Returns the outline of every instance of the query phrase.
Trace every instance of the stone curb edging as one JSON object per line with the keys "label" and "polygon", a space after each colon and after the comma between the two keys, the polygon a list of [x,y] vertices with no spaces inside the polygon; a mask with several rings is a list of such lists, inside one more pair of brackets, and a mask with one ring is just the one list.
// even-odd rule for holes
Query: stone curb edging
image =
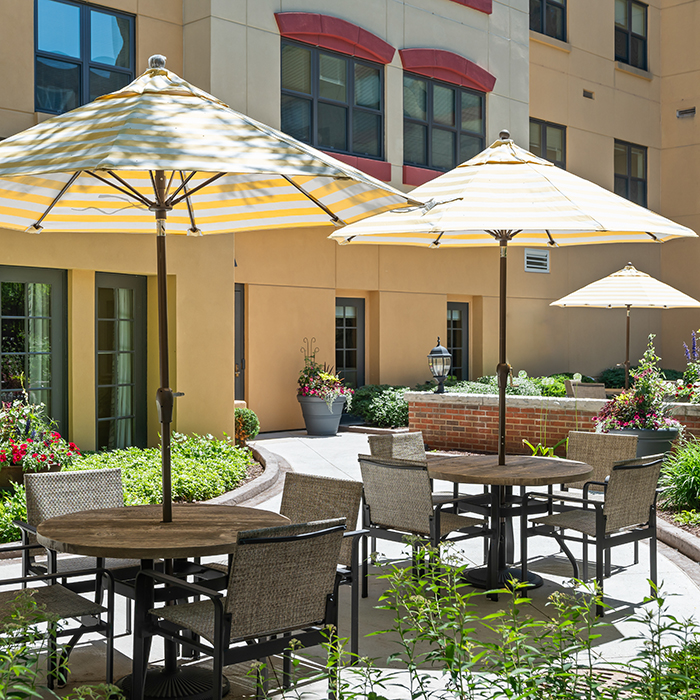
{"label": "stone curb edging", "polygon": [[238,488],[207,501],[205,503],[223,505],[239,505],[274,487],[279,479],[284,461],[281,457],[262,447],[250,445],[254,458],[264,466],[263,474]]}
{"label": "stone curb edging", "polygon": [[700,538],[687,532],[681,528],[675,526],[663,520],[657,519],[657,536],[660,541],[678,551],[686,557],[696,562],[700,562]]}

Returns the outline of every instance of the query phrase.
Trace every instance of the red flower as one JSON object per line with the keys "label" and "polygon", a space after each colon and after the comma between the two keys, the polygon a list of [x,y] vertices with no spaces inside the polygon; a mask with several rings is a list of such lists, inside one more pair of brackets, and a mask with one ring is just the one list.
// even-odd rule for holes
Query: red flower
{"label": "red flower", "polygon": [[69,448],[72,450],[77,450],[75,443],[71,442],[69,444]]}

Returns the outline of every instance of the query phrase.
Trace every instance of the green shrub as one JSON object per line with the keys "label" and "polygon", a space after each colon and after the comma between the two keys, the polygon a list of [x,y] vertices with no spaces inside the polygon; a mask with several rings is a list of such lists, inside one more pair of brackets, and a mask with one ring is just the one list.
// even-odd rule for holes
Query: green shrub
{"label": "green shrub", "polygon": [[671,694],[676,693],[682,696],[690,689],[695,689],[695,693],[700,686],[700,639],[696,638],[683,644],[678,648],[666,652],[664,660],[664,674],[667,685],[665,689]]}
{"label": "green shrub", "polygon": [[680,442],[664,463],[660,482],[663,489],[661,497],[663,507],[674,510],[700,510],[700,442],[692,434],[681,438]]}
{"label": "green shrub", "polygon": [[[625,382],[625,372],[624,367],[611,367],[602,371],[599,376],[599,380],[605,384],[606,388],[624,388]],[[677,370],[660,368],[661,377],[667,381],[675,381],[683,377],[683,372]],[[634,384],[632,374],[638,371],[639,365],[630,365],[630,386]]]}
{"label": "green shrub", "polygon": [[11,484],[11,489],[0,493],[0,542],[5,543],[18,541],[21,537],[21,531],[13,523],[13,521],[26,521],[26,498],[24,486],[20,484]]}
{"label": "green shrub", "polygon": [[363,419],[368,424],[380,427],[400,427],[408,425],[408,405],[404,397],[405,392],[410,388],[403,386],[385,385],[366,385],[355,390],[348,404],[348,413]]}
{"label": "green shrub", "polygon": [[[172,496],[174,501],[198,501],[210,499],[237,487],[245,477],[251,458],[249,450],[234,446],[229,439],[219,440],[210,435],[203,436],[172,433]],[[158,448],[142,449],[133,447],[124,449],[85,455],[74,463],[72,470],[113,468],[118,467],[122,469],[125,503],[129,505],[161,503],[162,497],[161,455]]]}
{"label": "green shrub", "polygon": [[259,420],[255,412],[247,408],[236,408],[234,411],[235,433],[235,440],[237,445],[244,447],[248,440],[255,438],[259,434],[260,426]]}

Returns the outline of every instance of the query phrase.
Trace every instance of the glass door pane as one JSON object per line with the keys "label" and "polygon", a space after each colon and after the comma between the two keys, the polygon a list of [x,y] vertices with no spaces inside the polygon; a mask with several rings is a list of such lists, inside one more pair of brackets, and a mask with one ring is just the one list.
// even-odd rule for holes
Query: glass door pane
{"label": "glass door pane", "polygon": [[349,387],[355,388],[364,385],[364,299],[344,298],[337,298],[335,316],[336,340],[336,370]]}

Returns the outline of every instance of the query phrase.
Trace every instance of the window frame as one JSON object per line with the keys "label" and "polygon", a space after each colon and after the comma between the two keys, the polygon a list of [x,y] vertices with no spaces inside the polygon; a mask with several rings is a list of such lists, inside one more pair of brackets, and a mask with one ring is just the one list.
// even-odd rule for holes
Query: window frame
{"label": "window frame", "polygon": [[[381,161],[385,161],[385,127],[386,123],[385,112],[385,68],[382,64],[301,42],[282,37],[280,45],[280,77],[283,69],[283,46],[290,45],[299,47],[311,52],[310,79],[312,93],[303,93],[280,86],[281,96],[286,95],[311,102],[311,123],[310,127],[311,137],[309,144],[325,151]],[[346,139],[347,149],[343,150],[320,144],[318,130],[318,103],[347,108]],[[343,59],[346,63],[346,81],[348,102],[342,102],[320,96],[320,58],[321,54]],[[378,140],[379,144],[379,155],[375,155],[353,149],[353,116],[355,111],[379,116]],[[380,106],[378,110],[354,104],[355,96],[355,64],[370,67],[378,71],[380,83],[379,88],[379,96]],[[282,121],[282,104],[280,104],[280,112]]]}
{"label": "window frame", "polygon": [[[365,374],[365,299],[360,297],[336,297],[335,302],[335,310],[340,306],[351,306],[356,309],[357,329],[357,343],[356,354],[357,352],[356,385],[354,389],[365,385]],[[348,348],[339,349],[336,341],[335,347],[336,371],[341,378],[345,380],[344,369],[338,361],[338,352],[346,352]],[[335,330],[337,334],[337,320],[334,320]],[[334,319],[339,318],[335,314]]]}
{"label": "window frame", "polygon": [[[529,26],[530,30],[567,43],[568,31],[568,17],[566,0],[530,0],[530,21]],[[561,9],[563,13],[562,36],[551,34],[546,31],[547,25],[546,19],[547,15],[547,8],[550,4]],[[540,7],[540,25],[538,29],[532,26],[532,7],[533,3],[538,3]]]}
{"label": "window frame", "polygon": [[[649,60],[648,57],[648,5],[637,0],[624,0],[627,5],[627,26],[623,28],[615,22],[615,40],[619,34],[624,34],[627,54],[627,58],[618,55],[617,48],[617,39],[614,43],[614,48],[615,60],[621,63],[637,68],[641,70],[648,71]],[[644,9],[644,18],[645,35],[643,36],[632,31],[632,7],[635,5]],[[632,38],[637,38],[643,42],[643,65],[638,65],[632,62]]]}
{"label": "window frame", "polygon": [[[0,265],[0,282],[14,282],[26,284],[48,284],[52,286],[50,319],[51,325],[50,337],[51,341],[51,402],[47,407],[49,416],[57,423],[62,434],[68,433],[68,407],[67,320],[67,274],[65,270],[49,268],[36,268]],[[0,359],[3,354],[0,349]],[[27,314],[22,318],[29,318]]]}
{"label": "window frame", "polygon": [[[450,369],[449,376],[453,376],[459,381],[468,381],[470,376],[469,327],[469,303],[465,302],[447,302],[446,313],[447,328],[446,337],[446,346],[452,357],[452,364]],[[462,311],[462,327],[461,331],[462,341],[462,364],[460,368],[461,372],[461,376],[457,376],[455,371],[456,367],[454,360],[454,345],[452,342],[452,335],[453,331],[450,326],[449,312],[454,310]]]}
{"label": "window frame", "polygon": [[[404,102],[403,109],[404,149],[403,164],[407,166],[433,170],[437,172],[447,172],[463,162],[460,155],[460,138],[462,134],[481,139],[481,146],[477,153],[485,149],[486,111],[486,93],[454,83],[451,83],[409,71],[404,70],[403,78],[409,77],[418,80],[424,81],[428,87],[427,93],[426,112],[428,119],[425,121],[406,116]],[[434,128],[440,130],[449,131],[457,135],[455,141],[454,164],[449,168],[442,168],[432,165],[432,133]],[[455,127],[442,124],[433,124],[434,89],[435,85],[455,90],[457,97],[455,108]],[[482,133],[478,134],[461,128],[461,98],[463,92],[479,96],[481,100],[482,120]],[[420,163],[406,159],[405,139],[406,123],[410,123],[426,127],[426,163]],[[404,86],[404,101],[405,99],[405,84]],[[456,126],[459,121],[460,126]]]}
{"label": "window frame", "polygon": [[[37,59],[42,58],[69,64],[78,64],[81,73],[78,106],[89,103],[90,87],[90,69],[107,70],[127,76],[127,84],[135,79],[135,19],[134,15],[103,6],[84,3],[73,0],[52,0],[58,3],[79,8],[80,12],[80,57],[71,57],[39,49],[39,0],[34,0],[34,64],[35,76],[37,69]],[[130,68],[126,69],[122,67],[93,61],[90,57],[90,20],[92,10],[125,19],[129,22],[129,33],[130,47],[129,58]],[[36,112],[51,114],[60,114],[65,112],[40,107],[37,98],[37,87],[35,78],[34,87],[34,108]]]}
{"label": "window frame", "polygon": [[147,319],[146,315],[147,303],[147,278],[143,276],[125,274],[96,272],[94,289],[95,297],[95,309],[94,313],[95,333],[95,442],[96,448],[100,450],[99,437],[99,423],[123,419],[128,416],[111,416],[101,418],[99,414],[99,388],[117,385],[99,383],[99,354],[114,354],[119,351],[100,351],[99,346],[99,320],[116,320],[99,318],[98,292],[100,288],[122,289],[126,288],[134,290],[133,351],[134,356],[132,381],[133,391],[132,397],[133,405],[133,413],[128,417],[134,417],[132,446],[145,447],[147,442]]}
{"label": "window frame", "polygon": [[[627,173],[623,175],[615,172],[613,160],[613,170],[614,182],[613,191],[618,195],[617,188],[618,178],[624,178],[626,185],[626,194],[621,196],[636,204],[644,207],[648,207],[648,147],[618,139],[614,139],[614,148],[620,145],[626,147],[626,165]],[[631,161],[633,148],[640,149],[644,152],[644,178],[639,178],[631,175],[632,169]],[[643,205],[635,201],[630,198],[631,185],[632,181],[643,183],[644,201]]]}
{"label": "window frame", "polygon": [[[562,132],[562,153],[563,159],[560,161],[551,160],[545,155],[538,156],[550,162],[566,171],[567,143],[567,126],[531,117],[529,121],[530,125],[537,124],[540,128],[540,136],[543,154],[547,153],[547,128],[552,128],[557,129]],[[532,153],[532,145],[530,142],[529,148]]]}

